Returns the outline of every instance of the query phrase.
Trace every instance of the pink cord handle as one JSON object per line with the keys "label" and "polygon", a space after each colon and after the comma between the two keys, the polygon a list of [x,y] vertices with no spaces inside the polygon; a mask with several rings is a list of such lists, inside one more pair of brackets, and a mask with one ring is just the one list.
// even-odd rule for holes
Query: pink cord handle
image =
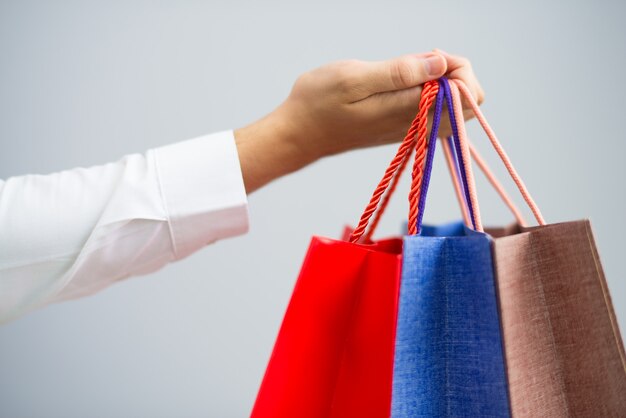
{"label": "pink cord handle", "polygon": [[[453,97],[460,92],[461,92],[469,104],[488,137],[492,145],[501,159],[525,201],[530,208],[539,225],[545,225],[546,223],[538,207],[514,167],[486,119],[479,108],[467,86],[460,80],[452,80],[451,87]],[[455,102],[455,114],[458,118],[459,131],[459,136],[464,138],[467,145],[468,142],[467,137],[464,127],[464,120],[459,96]],[[462,161],[469,168],[468,175],[468,182],[470,182],[470,175],[473,184],[469,185],[470,191],[470,197],[472,201],[472,206],[477,198],[469,158],[464,157]],[[476,215],[479,213],[477,206],[474,206]],[[459,108],[457,113],[457,107]]]}
{"label": "pink cord handle", "polygon": [[471,206],[474,218],[473,223],[477,231],[484,231],[481,220],[480,211],[471,162],[471,157],[465,127],[465,121],[463,115],[463,111],[458,88],[456,84],[451,79],[450,88],[453,104],[454,113],[457,123],[457,128],[461,151],[461,155],[457,156],[465,171],[467,179],[467,190]]}
{"label": "pink cord handle", "polygon": [[490,168],[474,146],[470,140],[469,142],[470,154],[485,176],[501,198],[502,200],[509,209],[515,218],[517,223],[521,226],[526,226],[527,223],[519,209],[508,194],[500,182],[491,170]]}

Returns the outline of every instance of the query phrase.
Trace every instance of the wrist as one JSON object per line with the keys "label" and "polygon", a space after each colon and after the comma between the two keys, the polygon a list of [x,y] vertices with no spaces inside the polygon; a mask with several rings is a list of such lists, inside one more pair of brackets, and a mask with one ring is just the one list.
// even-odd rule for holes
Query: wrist
{"label": "wrist", "polygon": [[297,136],[293,124],[280,108],[263,118],[245,127],[235,130],[234,135],[247,194],[250,193],[275,179],[300,169],[318,159],[308,148],[302,145]]}

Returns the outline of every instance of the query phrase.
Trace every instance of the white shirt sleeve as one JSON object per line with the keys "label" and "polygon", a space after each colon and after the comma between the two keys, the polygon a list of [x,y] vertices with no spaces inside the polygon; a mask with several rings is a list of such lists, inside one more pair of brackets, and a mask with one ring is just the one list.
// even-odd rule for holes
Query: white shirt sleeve
{"label": "white shirt sleeve", "polygon": [[32,310],[51,303],[92,294],[122,279],[155,271],[172,261],[180,259],[216,240],[245,233],[248,229],[247,199],[232,130],[226,131],[151,150],[144,155],[129,155],[117,162],[89,168],[80,168],[47,175],[29,175],[0,180],[0,324]]}

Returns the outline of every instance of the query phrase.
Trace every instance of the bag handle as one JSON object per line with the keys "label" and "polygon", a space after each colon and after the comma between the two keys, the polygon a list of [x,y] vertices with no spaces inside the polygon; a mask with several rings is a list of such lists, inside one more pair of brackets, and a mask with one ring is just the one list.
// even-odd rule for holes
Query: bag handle
{"label": "bag handle", "polygon": [[[506,205],[511,211],[517,222],[521,225],[525,225],[526,223],[521,213],[498,180],[488,166],[466,135],[460,136],[457,120],[463,121],[464,117],[461,105],[454,106],[453,97],[448,80],[444,80],[444,86],[446,90],[447,104],[448,111],[450,115],[451,126],[453,131],[453,136],[446,141],[442,141],[449,169],[461,208],[465,223],[470,226],[470,220],[475,228],[474,212],[469,199],[467,180],[468,175],[465,163],[461,172],[459,165],[458,154],[463,150],[469,148],[469,155],[477,164]],[[456,102],[460,103],[457,97]]]}
{"label": "bag handle", "polygon": [[466,139],[465,122],[462,114],[463,110],[459,98],[459,93],[455,84],[448,84],[451,110],[455,120],[456,129],[452,129],[455,134],[455,146],[464,188],[465,199],[468,207],[469,215],[475,230],[482,232],[484,231],[480,214],[480,211],[471,162],[471,157],[468,144]]}
{"label": "bag handle", "polygon": [[[439,85],[437,81],[428,81],[423,87],[418,112],[411,125],[395,156],[386,170],[363,213],[357,226],[350,236],[349,241],[355,244],[363,237],[370,219],[378,207],[382,196],[389,187],[390,193],[394,191],[401,173],[408,161],[414,147],[416,151],[415,162],[413,173],[412,190],[409,201],[410,207],[412,203],[411,198],[415,199],[420,190],[422,173],[421,164],[425,156],[427,128],[427,115],[439,91]],[[389,197],[385,197],[385,207]],[[367,236],[372,236],[370,231]]]}
{"label": "bag handle", "polygon": [[[447,141],[443,141],[444,151],[448,168],[452,177],[454,187],[460,204],[465,223],[469,225],[470,221],[476,227],[474,219],[473,209],[470,198],[469,189],[467,181],[467,165],[465,159],[461,159],[462,167],[459,167],[459,154],[468,147],[470,156],[477,164],[488,180],[505,203],[509,208],[520,225],[525,225],[526,223],[521,213],[493,173],[468,138],[465,132],[464,126],[459,128],[457,124],[458,120],[464,121],[464,117],[461,104],[458,95],[458,90],[453,96],[448,80],[444,80],[444,88],[446,89],[447,107],[450,114],[451,125],[453,134]],[[462,130],[463,135],[459,135],[459,130]]]}
{"label": "bag handle", "polygon": [[[409,235],[414,235],[419,233],[421,229],[426,200],[430,181],[439,128],[442,114],[445,91],[442,87],[443,79],[439,79],[439,83],[440,87],[436,99],[435,107],[426,156],[423,177],[421,180],[421,185],[416,184],[415,175],[413,175],[411,190],[409,196],[409,201],[414,203],[417,210],[413,212],[409,211]],[[418,163],[417,158],[414,169]],[[413,200],[410,194],[413,192]]]}
{"label": "bag handle", "polygon": [[[471,141],[469,141],[469,148],[472,159],[478,166],[501,199],[513,215],[517,223],[521,226],[526,226],[527,222],[519,209],[498,179],[492,171],[487,163],[482,157]],[[464,221],[468,226],[471,222],[469,217],[467,205],[463,195],[462,186],[460,182],[460,174],[457,162],[450,149],[453,145],[449,143],[453,138],[442,139],[442,144],[448,168],[462,213]]]}
{"label": "bag handle", "polygon": [[[475,228],[473,218],[468,212],[471,204],[469,194],[465,194],[465,190],[470,190],[463,185],[463,178],[467,178],[465,166],[457,157],[461,154],[462,144],[468,143],[470,157],[472,157],[509,208],[520,225],[527,225],[520,211],[515,205],[500,183],[491,171],[489,167],[469,140],[464,141],[459,136],[457,120],[464,121],[462,112],[457,117],[454,107],[451,93],[449,93],[447,102],[446,102],[450,119],[450,124],[454,134],[446,140],[442,139],[445,158],[450,171],[454,187],[465,224]],[[362,241],[370,241],[373,234],[389,202],[391,196],[395,191],[400,179],[409,159],[410,149],[393,174],[386,192],[378,205],[378,209],[374,213],[366,232],[362,235]],[[419,212],[423,214],[423,209]]]}
{"label": "bag handle", "polygon": [[509,209],[520,226],[526,226],[527,222],[519,209],[505,189],[473,144],[468,137],[468,143],[472,160],[475,161],[489,182],[496,191],[502,200]]}
{"label": "bag handle", "polygon": [[464,224],[470,226],[472,225],[472,221],[468,211],[468,207],[461,182],[461,176],[458,161],[454,149],[454,138],[451,136],[446,138],[442,138],[442,146],[445,158],[453,185],[458,202],[462,213]]}
{"label": "bag handle", "polygon": [[[490,182],[513,213],[517,221],[522,225],[526,224],[521,214],[482,158],[467,138],[460,96],[455,101],[453,92],[462,93],[466,98],[480,123],[531,210],[540,225],[545,225],[545,221],[538,208],[496,137],[465,84],[459,80],[451,80],[451,93],[456,123],[452,124],[453,130],[456,128],[461,157],[457,165],[463,166],[463,170],[459,167],[459,176],[453,176],[453,182],[461,178],[464,170],[467,178],[467,168],[471,169],[470,157],[473,157]],[[360,220],[359,224],[352,233],[350,237],[350,242],[357,242],[361,239],[366,240],[370,239],[389,201],[390,196],[395,190],[408,161],[414,144],[418,142],[415,136],[426,137],[426,121],[421,118],[426,116],[439,90],[439,84],[432,81],[425,84],[420,101],[419,111],[399,149],[374,193]],[[469,197],[462,197],[460,184],[455,188],[459,202],[463,208],[473,205],[477,206],[477,197],[472,173],[467,189]],[[457,145],[448,144],[444,149],[449,168],[455,159],[450,153]],[[475,222],[464,212],[465,223]],[[375,215],[368,230],[365,234],[371,216]],[[478,218],[478,225],[482,231],[482,224]],[[416,161],[420,159],[419,153],[416,153]],[[420,171],[418,166],[414,166],[414,171]],[[426,144],[421,144],[422,152]]]}
{"label": "bag handle", "polygon": [[378,207],[378,210],[374,213],[373,217],[369,223],[369,227],[363,236],[361,241],[371,241],[371,238],[376,229],[381,218],[389,202],[390,198],[393,194],[406,167],[407,162],[410,160],[410,156],[413,150],[411,149],[400,165],[395,173],[391,182]]}
{"label": "bag handle", "polygon": [[[369,241],[378,223],[388,204],[390,198],[395,190],[406,164],[405,159],[402,164],[398,167],[397,171],[387,192],[381,202],[378,210],[374,215],[367,232],[364,236],[364,241]],[[449,91],[449,87],[446,89],[448,81],[444,76],[439,81],[440,92],[443,91],[447,99],[447,106],[450,119],[450,125],[456,134],[456,123],[452,109],[452,103]],[[427,190],[430,178],[430,173],[432,169],[432,163],[437,139],[433,137],[432,142],[429,142],[429,156],[431,157],[426,159],[428,167],[425,173],[429,173],[425,181]],[[421,227],[425,203],[426,194],[422,194],[418,204],[420,217],[418,223]],[[459,201],[461,208],[467,208],[466,204]],[[464,217],[466,225],[469,225],[469,220]],[[439,112],[435,111],[435,115],[441,116]],[[437,120],[437,129],[439,125],[439,120]],[[448,151],[444,146],[444,151]],[[456,196],[460,199],[460,194]],[[458,163],[456,166],[458,172]],[[457,180],[457,177],[452,178]]]}
{"label": "bag handle", "polygon": [[[451,89],[456,118],[458,119],[459,135],[466,144],[469,143],[465,130],[465,126],[461,103],[460,93],[462,93],[489,139],[494,149],[495,149],[525,201],[531,210],[539,225],[545,225],[546,223],[537,205],[513,165],[486,119],[482,113],[467,86],[460,80],[452,80]],[[469,193],[470,197],[469,201],[474,205],[477,201],[477,196],[475,188],[475,183],[473,179],[468,184]],[[471,169],[471,164],[469,160],[464,158],[463,163],[467,169]]]}
{"label": "bag handle", "polygon": [[460,177],[459,177],[464,195],[464,199],[468,210],[468,215],[471,222],[471,226],[476,230],[482,231],[482,226],[480,221],[479,210],[477,203],[471,200],[470,189],[467,184],[474,184],[472,167],[466,163],[471,157],[467,148],[467,143],[461,140],[459,132],[464,129],[464,125],[459,127],[458,120],[463,121],[463,119],[458,119],[455,104],[451,90],[450,84],[446,78],[442,84],[446,92],[446,102],[449,115],[452,132],[454,151],[459,169]]}

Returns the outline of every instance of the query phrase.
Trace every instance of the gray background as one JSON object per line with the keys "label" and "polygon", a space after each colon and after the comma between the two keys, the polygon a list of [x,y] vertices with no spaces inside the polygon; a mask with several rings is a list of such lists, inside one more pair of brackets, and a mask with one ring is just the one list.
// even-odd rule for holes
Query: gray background
{"label": "gray background", "polygon": [[[623,241],[626,209],[623,120],[626,86],[622,74],[626,64],[624,2],[436,2],[289,2],[110,1],[40,2],[0,1],[0,178],[29,173],[44,173],[116,160],[123,155],[218,130],[241,126],[267,113],[285,97],[298,74],[327,62],[343,58],[381,59],[438,47],[470,57],[487,94],[483,109],[550,222],[591,217],[620,322],[626,323],[626,290]],[[395,149],[391,146],[332,157],[274,183],[250,197],[251,232],[245,236],[223,241],[155,274],[126,281],[89,298],[48,307],[0,328],[0,417],[239,417],[248,415],[311,234],[337,236],[345,223],[355,223]],[[443,161],[437,160],[426,217],[429,222],[444,222],[460,216]],[[477,177],[483,217],[490,225],[510,222],[511,218],[481,176]],[[395,234],[406,215],[406,181],[381,225],[381,234]],[[502,178],[506,176],[473,121],[469,132]]]}

